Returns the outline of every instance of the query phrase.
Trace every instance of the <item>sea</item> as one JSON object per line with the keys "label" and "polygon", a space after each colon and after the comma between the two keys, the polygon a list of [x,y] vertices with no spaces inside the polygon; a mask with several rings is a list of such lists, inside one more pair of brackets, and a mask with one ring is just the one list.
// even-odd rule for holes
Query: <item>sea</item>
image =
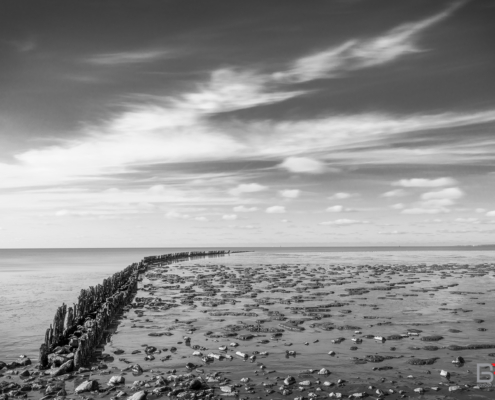
{"label": "sea", "polygon": [[[445,264],[452,263],[464,265],[472,265],[495,262],[495,246],[422,247],[299,247],[215,248],[155,248],[75,249],[8,249],[0,250],[0,361],[8,362],[17,359],[22,354],[36,360],[38,355],[39,347],[58,307],[64,303],[70,306],[77,301],[80,290],[99,284],[107,277],[133,263],[138,262],[146,256],[188,251],[220,250],[243,251],[225,256],[236,265],[285,264],[323,265],[392,265]],[[495,285],[494,279],[486,284]]]}

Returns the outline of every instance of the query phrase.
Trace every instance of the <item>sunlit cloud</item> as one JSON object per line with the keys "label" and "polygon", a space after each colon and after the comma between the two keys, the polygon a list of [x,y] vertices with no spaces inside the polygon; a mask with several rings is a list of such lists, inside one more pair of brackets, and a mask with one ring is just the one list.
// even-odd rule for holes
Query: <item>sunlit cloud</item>
{"label": "sunlit cloud", "polygon": [[296,189],[287,189],[285,190],[280,190],[279,193],[282,197],[293,199],[298,198],[300,194],[300,190]]}
{"label": "sunlit cloud", "polygon": [[329,212],[339,213],[344,212],[349,212],[354,211],[353,209],[345,207],[341,205],[336,205],[334,206],[330,206],[324,211]]}
{"label": "sunlit cloud", "polygon": [[235,214],[226,214],[222,216],[222,219],[225,220],[235,220],[237,219],[237,215]]}
{"label": "sunlit cloud", "polygon": [[366,68],[388,63],[407,55],[423,51],[416,42],[422,32],[450,16],[464,2],[454,2],[442,12],[416,22],[402,24],[386,32],[382,35],[368,39],[355,39],[349,40],[337,46],[323,50],[301,58],[294,62],[288,71],[279,72],[274,74],[274,79],[284,82],[302,82],[324,78],[335,78],[344,72]]}
{"label": "sunlit cloud", "polygon": [[460,223],[477,224],[481,223],[479,222],[481,221],[477,218],[471,217],[467,218],[457,218],[453,221]]}
{"label": "sunlit cloud", "polygon": [[450,211],[449,209],[445,208],[425,208],[417,207],[415,208],[411,208],[405,209],[400,213],[405,214],[415,215],[426,214],[432,214],[449,213]]}
{"label": "sunlit cloud", "polygon": [[247,207],[243,205],[239,205],[241,206],[237,206],[233,207],[233,211],[236,212],[254,212],[258,210],[258,208],[253,206],[254,207]]}
{"label": "sunlit cloud", "polygon": [[105,66],[114,66],[141,63],[145,63],[154,61],[168,57],[171,55],[171,51],[155,49],[157,50],[141,50],[124,52],[106,53],[97,54],[87,57],[84,61],[90,64]]}
{"label": "sunlit cloud", "polygon": [[166,213],[165,216],[168,219],[189,219],[190,217],[190,215],[181,213],[173,210]]}
{"label": "sunlit cloud", "polygon": [[457,187],[454,187],[450,188],[446,188],[438,191],[430,192],[425,193],[421,195],[421,199],[425,200],[440,199],[458,199],[464,196],[464,192],[460,189]]}
{"label": "sunlit cloud", "polygon": [[358,195],[357,193],[350,193],[342,192],[338,192],[333,195],[328,197],[329,200],[341,200],[350,198],[355,197],[359,196]]}
{"label": "sunlit cloud", "polygon": [[286,208],[283,206],[271,206],[267,208],[266,208],[265,212],[269,214],[273,214],[284,213],[286,212]]}
{"label": "sunlit cloud", "polygon": [[245,193],[253,193],[263,191],[267,189],[267,187],[263,185],[256,183],[250,183],[248,184],[241,184],[234,188],[230,190],[229,189],[229,193],[233,195],[238,196]]}
{"label": "sunlit cloud", "polygon": [[336,219],[338,220],[329,221],[325,221],[318,224],[321,225],[350,225],[363,224],[367,224],[370,222],[369,221],[350,219]]}
{"label": "sunlit cloud", "polygon": [[394,190],[388,191],[382,194],[382,197],[399,197],[407,195],[407,193],[405,190],[401,189],[396,189]]}
{"label": "sunlit cloud", "polygon": [[453,185],[457,183],[456,180],[450,177],[444,177],[440,178],[432,179],[418,178],[406,179],[402,179],[396,182],[391,183],[396,186],[411,187],[423,188],[432,187],[437,187]]}
{"label": "sunlit cloud", "polygon": [[287,157],[280,165],[280,167],[294,173],[316,173],[316,174],[325,172],[325,163],[321,162],[321,161],[305,157]]}

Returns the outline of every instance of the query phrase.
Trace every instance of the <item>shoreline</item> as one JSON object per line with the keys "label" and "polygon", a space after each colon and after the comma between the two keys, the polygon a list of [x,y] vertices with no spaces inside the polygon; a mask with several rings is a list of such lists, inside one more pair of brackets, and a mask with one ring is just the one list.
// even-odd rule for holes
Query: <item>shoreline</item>
{"label": "shoreline", "polygon": [[[474,389],[476,362],[466,352],[484,354],[495,350],[457,349],[461,345],[447,344],[469,326],[471,338],[479,326],[489,331],[493,326],[492,318],[479,323],[466,316],[469,309],[444,307],[435,314],[453,314],[454,318],[431,322],[412,322],[423,317],[412,310],[400,321],[393,318],[397,310],[382,314],[380,309],[405,300],[410,302],[421,296],[430,301],[444,293],[466,301],[472,296],[491,296],[488,290],[457,293],[452,281],[456,278],[482,280],[493,271],[493,266],[479,266],[476,270],[460,266],[430,266],[404,267],[393,271],[387,267],[339,267],[331,269],[282,264],[257,267],[236,266],[234,260],[206,260],[196,267],[192,261],[180,261],[174,264],[154,263],[144,273],[134,302],[111,327],[106,346],[102,347],[91,369],[50,377],[38,374],[21,377],[24,371],[37,373],[32,365],[9,370],[1,369],[0,382],[8,376],[10,383],[46,382],[41,390],[20,390],[20,394],[35,398],[45,397],[50,384],[63,383],[66,396],[59,396],[54,392],[51,397],[79,398],[74,392],[81,380],[99,381],[99,396],[111,397],[122,388],[128,397],[135,393],[152,398],[164,395],[180,398],[194,395],[201,398],[238,396],[247,398],[267,395],[271,398],[301,397],[318,398],[329,397],[331,393],[342,393],[346,397],[353,391],[379,397],[377,391],[394,390],[386,398],[421,395],[413,390],[423,387],[426,395],[438,393],[431,387],[440,387],[438,394],[462,398],[471,393],[489,398],[491,389]],[[107,386],[108,375],[129,377],[136,370],[139,383]],[[420,340],[452,326],[465,327],[457,333],[445,334],[437,341]],[[463,356],[471,373],[469,380],[465,372],[454,366],[448,358]],[[407,362],[412,353],[415,360],[435,360],[425,366],[416,366]],[[438,368],[448,369],[451,374],[451,383],[439,377]],[[408,378],[399,371],[411,369],[420,373],[419,377]],[[451,282],[426,288],[433,277]],[[423,331],[417,336],[397,337],[413,328]],[[403,344],[415,339],[417,349],[409,351]],[[294,377],[296,383],[284,384],[287,374]],[[382,382],[380,375],[392,378],[396,383]],[[367,377],[367,384],[360,383],[355,374]],[[375,308],[368,305],[368,296],[374,296]],[[379,335],[390,339],[378,342],[374,337]],[[338,336],[346,339],[340,343],[332,343]],[[467,344],[484,344],[479,339]],[[373,354],[383,357],[370,361]],[[318,374],[324,368],[330,373]],[[328,355],[330,347],[336,354]]]}

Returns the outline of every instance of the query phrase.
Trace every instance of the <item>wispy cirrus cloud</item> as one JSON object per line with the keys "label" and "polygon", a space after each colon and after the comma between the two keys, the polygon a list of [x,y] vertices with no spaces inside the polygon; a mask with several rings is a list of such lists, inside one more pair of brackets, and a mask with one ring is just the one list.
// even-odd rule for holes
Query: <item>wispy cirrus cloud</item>
{"label": "wispy cirrus cloud", "polygon": [[296,60],[288,70],[273,74],[276,80],[298,83],[323,78],[331,78],[339,75],[346,71],[361,69],[388,63],[406,55],[423,51],[416,43],[421,33],[448,17],[466,2],[455,2],[441,12],[420,21],[402,24],[386,32],[382,35],[369,39],[358,39],[350,40],[338,46],[323,50]]}
{"label": "wispy cirrus cloud", "polygon": [[151,62],[173,56],[173,51],[156,49],[154,50],[140,50],[120,52],[103,53],[91,55],[84,60],[87,63],[102,66],[109,66],[113,67],[121,65],[135,64]]}

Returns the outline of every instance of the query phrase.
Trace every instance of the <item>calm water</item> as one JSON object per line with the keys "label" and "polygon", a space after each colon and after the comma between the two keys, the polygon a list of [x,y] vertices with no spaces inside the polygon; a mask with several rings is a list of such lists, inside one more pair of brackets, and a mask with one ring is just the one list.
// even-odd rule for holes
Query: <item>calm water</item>
{"label": "calm water", "polygon": [[[39,346],[58,306],[64,303],[71,304],[75,301],[81,289],[100,283],[103,279],[146,256],[187,250],[182,248],[142,248],[140,249],[64,249],[0,250],[0,360],[5,361],[16,359],[21,353],[36,359]],[[386,248],[256,248],[254,252],[229,255],[229,262],[253,264],[287,263],[350,265],[363,264],[387,264],[452,263],[465,264],[492,263],[495,259],[495,248]],[[187,248],[192,251],[205,249]]]}

